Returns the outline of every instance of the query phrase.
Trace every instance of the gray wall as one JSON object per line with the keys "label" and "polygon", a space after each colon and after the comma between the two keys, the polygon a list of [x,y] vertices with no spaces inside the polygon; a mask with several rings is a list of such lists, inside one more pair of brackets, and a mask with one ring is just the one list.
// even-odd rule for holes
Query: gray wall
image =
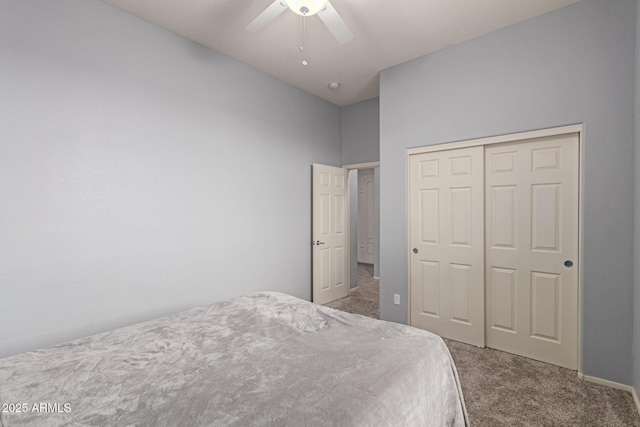
{"label": "gray wall", "polygon": [[340,164],[340,108],[95,0],[2,0],[0,6],[0,357],[259,289],[271,289],[310,299],[310,197],[311,163]]}
{"label": "gray wall", "polygon": [[[341,109],[341,159],[343,165],[373,162],[379,161],[379,126],[380,122],[379,109],[379,99],[376,98],[350,105]],[[351,287],[356,287],[358,270],[357,261],[357,225],[358,221],[357,210],[358,191],[357,184],[357,173],[349,176],[354,177],[355,182],[351,181],[350,187],[351,195],[350,201],[351,205],[351,228],[350,257]],[[376,173],[374,229],[376,239],[374,269],[374,275],[376,275],[379,267],[379,186],[378,177],[379,168],[375,168]]]}
{"label": "gray wall", "polygon": [[375,190],[374,223],[374,249],[375,253],[374,260],[374,278],[379,278],[380,258],[380,167],[376,167],[374,170]]}
{"label": "gray wall", "polygon": [[375,98],[370,100],[364,101],[342,108],[341,113],[341,136],[342,140],[341,159],[343,165],[379,161],[379,142],[380,138],[379,129],[379,99]]}
{"label": "gray wall", "polygon": [[635,207],[634,242],[634,313],[633,336],[633,384],[636,394],[640,395],[640,29],[637,27],[640,22],[640,0],[638,0],[636,24],[636,69],[635,92],[635,154],[634,158],[635,174]]}
{"label": "gray wall", "polygon": [[[381,172],[381,318],[404,323],[407,319],[407,246],[406,148],[579,123],[584,123],[584,258],[582,343],[583,368],[584,374],[627,384],[632,381],[632,263],[634,191],[633,172],[634,90],[636,0],[584,0],[573,5],[395,67],[382,72],[380,102],[381,134],[380,150]],[[402,295],[401,306],[393,305],[393,293]]]}

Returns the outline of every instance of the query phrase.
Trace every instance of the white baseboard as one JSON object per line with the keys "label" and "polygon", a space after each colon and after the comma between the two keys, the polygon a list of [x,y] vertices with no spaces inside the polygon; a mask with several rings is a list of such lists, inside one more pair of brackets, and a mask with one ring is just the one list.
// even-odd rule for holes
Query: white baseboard
{"label": "white baseboard", "polygon": [[627,385],[603,379],[596,377],[589,376],[578,373],[578,378],[586,381],[607,386],[613,388],[622,390],[630,392],[633,398],[636,409],[640,414],[640,401],[634,387]]}
{"label": "white baseboard", "polygon": [[360,288],[357,286],[349,289],[349,293],[351,293],[356,291]]}
{"label": "white baseboard", "polygon": [[376,280],[380,280],[380,277],[379,276],[375,276],[374,274],[373,278]]}
{"label": "white baseboard", "polygon": [[[602,385],[610,387],[616,389],[625,390],[623,391],[633,392],[633,388],[631,386],[624,384],[599,378],[578,373],[578,378],[582,380]],[[635,405],[638,405],[637,400]]]}
{"label": "white baseboard", "polygon": [[631,391],[636,408],[638,412],[639,414],[640,412],[640,401],[634,387],[631,387]]}

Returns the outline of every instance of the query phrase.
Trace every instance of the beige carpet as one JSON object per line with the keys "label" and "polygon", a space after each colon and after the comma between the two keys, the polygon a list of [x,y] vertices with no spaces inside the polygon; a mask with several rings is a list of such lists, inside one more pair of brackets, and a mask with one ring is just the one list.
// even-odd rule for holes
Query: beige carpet
{"label": "beige carpet", "polygon": [[[472,426],[590,426],[617,427],[640,426],[640,421],[631,393],[579,380],[575,371],[488,348],[483,349],[450,340],[445,340],[457,366],[470,420]],[[345,298],[326,304],[334,308],[375,318],[379,318],[379,282],[372,277],[372,266],[359,263],[358,289]]]}

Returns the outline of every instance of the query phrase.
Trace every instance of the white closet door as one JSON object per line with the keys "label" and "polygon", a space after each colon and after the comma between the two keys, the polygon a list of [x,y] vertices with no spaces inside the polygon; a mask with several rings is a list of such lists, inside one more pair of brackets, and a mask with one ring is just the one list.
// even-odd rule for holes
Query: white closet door
{"label": "white closet door", "polygon": [[433,332],[441,336],[484,347],[484,227],[483,169],[484,165],[483,146],[463,149],[418,154],[410,156],[410,272],[410,319],[411,325]]}
{"label": "white closet door", "polygon": [[487,311],[486,340],[487,346],[573,369],[577,368],[578,248],[578,203],[579,157],[578,133],[537,139],[528,141],[487,146],[485,150],[486,190],[486,307]]}

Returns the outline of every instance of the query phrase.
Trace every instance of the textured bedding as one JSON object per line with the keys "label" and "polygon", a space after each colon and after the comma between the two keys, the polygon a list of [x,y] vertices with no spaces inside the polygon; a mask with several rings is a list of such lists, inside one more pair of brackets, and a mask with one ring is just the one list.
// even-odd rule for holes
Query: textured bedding
{"label": "textured bedding", "polygon": [[278,293],[260,292],[171,315],[77,340],[49,348],[0,359],[0,419],[2,426],[59,426],[63,425],[118,426],[455,426],[469,425],[455,367],[446,346],[438,336],[410,327],[342,312]]}

